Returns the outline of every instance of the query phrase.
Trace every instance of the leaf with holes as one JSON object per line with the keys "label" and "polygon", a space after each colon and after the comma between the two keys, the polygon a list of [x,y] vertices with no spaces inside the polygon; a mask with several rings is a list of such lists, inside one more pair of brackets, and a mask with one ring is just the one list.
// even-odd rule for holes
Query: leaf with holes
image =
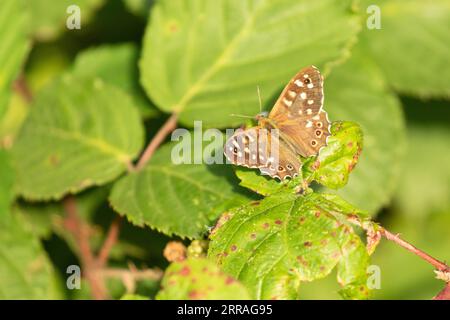
{"label": "leaf with holes", "polygon": [[12,83],[17,76],[23,63],[29,48],[29,40],[27,40],[29,16],[24,8],[24,2],[20,0],[3,0],[1,4],[0,21],[0,39],[2,39],[2,43],[0,47],[0,119],[2,118],[10,99]]}
{"label": "leaf with holes", "polygon": [[143,54],[140,63],[142,84],[156,105],[164,111],[180,113],[180,122],[191,127],[194,120],[201,120],[208,126],[225,127],[239,124],[242,120],[230,116],[231,113],[257,114],[258,100],[255,88],[259,86],[265,97],[270,97],[301,68],[313,64],[321,68],[345,56],[359,29],[359,22],[356,14],[352,11],[353,1],[318,0],[314,1],[280,0],[246,1],[239,0],[201,1],[172,0],[156,3],[152,10],[144,40]]}
{"label": "leaf with holes", "polygon": [[448,58],[450,54],[450,48],[448,44],[450,40],[450,3],[446,0],[413,0],[406,2],[399,0],[388,0],[377,1],[376,6],[372,0],[364,0],[362,7],[367,8],[373,18],[367,20],[373,19],[377,13],[376,7],[380,10],[381,29],[365,29],[362,35],[362,39],[368,49],[365,55],[371,55],[383,72],[389,85],[401,92],[410,95],[418,95],[422,97],[450,97],[450,70],[448,66]]}
{"label": "leaf with holes", "polygon": [[157,299],[162,300],[248,300],[250,297],[245,287],[233,278],[220,270],[213,262],[203,258],[190,258],[184,261],[172,263],[166,270],[161,283],[162,288],[157,295]]}
{"label": "leaf with holes", "polygon": [[303,170],[309,170],[313,173],[308,177],[309,181],[315,180],[322,185],[334,189],[342,188],[348,181],[349,175],[357,163],[362,149],[363,137],[361,129],[356,123],[339,121],[332,124],[331,131],[332,135],[328,139],[327,146],[323,148],[315,161],[309,167]]}
{"label": "leaf with holes", "polygon": [[338,281],[343,287],[342,295],[346,298],[367,298],[369,293],[366,284],[366,270],[368,262],[368,254],[364,245],[347,221],[349,217],[363,214],[335,195],[325,195],[313,193],[301,196],[290,193],[280,193],[269,196],[260,202],[254,202],[223,214],[212,233],[208,256],[216,260],[223,270],[241,281],[250,291],[253,299],[295,299],[302,282],[323,278],[331,272],[335,266],[338,270]]}
{"label": "leaf with holes", "polygon": [[149,163],[140,171],[131,173],[117,182],[114,186],[110,198],[110,203],[115,210],[126,217],[133,223],[140,226],[147,225],[169,235],[174,234],[184,237],[193,238],[198,237],[205,233],[220,213],[229,208],[240,204],[249,198],[235,191],[231,167],[218,164],[213,165],[199,164],[174,164],[172,154],[173,144],[169,144],[159,149],[153,156]]}
{"label": "leaf with holes", "polygon": [[102,185],[114,179],[124,171],[141,149],[143,141],[143,130],[139,115],[130,98],[121,91],[107,85],[100,80],[93,81],[75,77],[65,76],[40,92],[36,98],[30,113],[18,137],[13,149],[13,154],[17,170],[17,189],[20,194],[31,199],[58,199],[68,193],[75,193],[93,185]]}

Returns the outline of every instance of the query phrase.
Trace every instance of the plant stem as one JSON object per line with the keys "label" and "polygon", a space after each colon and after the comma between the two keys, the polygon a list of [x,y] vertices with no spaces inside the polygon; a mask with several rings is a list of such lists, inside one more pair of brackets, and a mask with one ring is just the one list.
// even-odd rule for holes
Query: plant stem
{"label": "plant stem", "polygon": [[80,259],[82,266],[83,273],[91,288],[93,297],[98,300],[105,299],[108,297],[103,283],[93,272],[96,268],[96,262],[89,243],[89,231],[88,226],[83,223],[80,219],[74,196],[69,195],[64,199],[63,204],[66,214],[65,224],[67,228],[73,235],[77,244]]}
{"label": "plant stem", "polygon": [[450,282],[448,282],[442,291],[437,294],[433,299],[436,300],[450,300]]}
{"label": "plant stem", "polygon": [[135,168],[139,171],[143,168],[150,159],[155,151],[164,140],[167,136],[169,134],[176,128],[177,124],[178,114],[174,112],[167,120],[164,124],[158,131],[146,148],[140,158]]}
{"label": "plant stem", "polygon": [[445,272],[450,272],[450,267],[445,263],[438,260],[406,241],[400,238],[399,236],[392,233],[381,227],[380,231],[381,235],[385,237],[386,239],[394,242],[402,247],[418,256],[432,265],[438,270]]}
{"label": "plant stem", "polygon": [[97,259],[97,266],[100,268],[106,265],[110,252],[115,243],[117,242],[119,234],[120,228],[121,218],[120,216],[116,216],[116,217],[111,224],[104,242],[98,254]]}

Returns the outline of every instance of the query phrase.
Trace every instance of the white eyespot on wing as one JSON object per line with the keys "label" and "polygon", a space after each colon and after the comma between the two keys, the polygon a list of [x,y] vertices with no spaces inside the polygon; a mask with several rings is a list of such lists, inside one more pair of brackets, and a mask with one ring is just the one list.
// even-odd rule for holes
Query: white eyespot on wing
{"label": "white eyespot on wing", "polygon": [[303,112],[300,108],[298,111],[299,116],[300,115],[304,114],[303,113]]}
{"label": "white eyespot on wing", "polygon": [[306,112],[309,116],[310,115],[312,114],[312,110],[310,108],[306,110]]}
{"label": "white eyespot on wing", "polygon": [[310,121],[308,120],[305,127],[308,128],[312,127],[313,124],[312,121]]}
{"label": "white eyespot on wing", "polygon": [[239,158],[242,157],[242,153],[240,150],[237,154],[237,155]]}
{"label": "white eyespot on wing", "polygon": [[306,86],[311,89],[314,87],[313,83],[310,83]]}
{"label": "white eyespot on wing", "polygon": [[301,99],[305,100],[307,97],[306,93],[305,92],[301,92],[300,95]]}
{"label": "white eyespot on wing", "polygon": [[296,93],[295,91],[290,90],[289,89],[288,94],[291,98],[295,98],[297,94]]}
{"label": "white eyespot on wing", "polygon": [[314,100],[311,99],[307,101],[308,105],[309,105],[313,104]]}
{"label": "white eyespot on wing", "polygon": [[320,120],[320,116],[319,115],[317,115],[311,118],[314,120]]}
{"label": "white eyespot on wing", "polygon": [[256,160],[256,154],[252,154],[252,159],[255,160]]}
{"label": "white eyespot on wing", "polygon": [[305,78],[309,78],[309,75],[308,74],[304,74],[303,77]]}
{"label": "white eyespot on wing", "polygon": [[245,147],[244,150],[245,153],[249,153],[250,151],[251,150],[247,147]]}
{"label": "white eyespot on wing", "polygon": [[240,147],[237,141],[235,140],[232,141],[232,142],[235,147],[239,149]]}

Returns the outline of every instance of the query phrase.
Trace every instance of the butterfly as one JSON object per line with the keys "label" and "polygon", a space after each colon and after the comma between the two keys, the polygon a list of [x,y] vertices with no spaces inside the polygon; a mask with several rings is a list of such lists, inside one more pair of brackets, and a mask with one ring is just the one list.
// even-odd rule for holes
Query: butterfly
{"label": "butterfly", "polygon": [[259,168],[261,173],[281,180],[296,177],[301,169],[302,164],[300,157],[308,157],[319,154],[320,149],[327,145],[327,140],[330,135],[330,122],[327,114],[323,109],[324,96],[323,91],[323,78],[318,69],[312,65],[303,69],[294,76],[286,86],[269,114],[261,113],[255,117],[258,122],[257,126],[246,129],[239,128],[227,141],[224,147],[224,153],[227,159],[233,164],[253,168]]}

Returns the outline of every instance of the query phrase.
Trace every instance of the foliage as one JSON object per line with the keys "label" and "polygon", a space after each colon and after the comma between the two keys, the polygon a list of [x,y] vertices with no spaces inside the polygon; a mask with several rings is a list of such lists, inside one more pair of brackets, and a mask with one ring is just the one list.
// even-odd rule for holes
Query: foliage
{"label": "foliage", "polygon": [[[110,297],[124,300],[159,299],[273,299],[336,298],[336,291],[345,299],[424,297],[436,293],[434,284],[426,285],[426,272],[412,258],[399,255],[383,244],[378,249],[367,232],[378,226],[371,221],[383,208],[382,224],[404,230],[417,244],[445,257],[450,247],[448,232],[450,173],[448,166],[448,106],[450,75],[447,67],[450,7],[447,1],[378,1],[382,29],[370,29],[365,23],[371,13],[366,10],[373,2],[364,0],[215,0],[134,0],[112,1],[96,0],[58,1],[50,5],[48,0],[3,0],[0,5],[0,248],[0,299],[34,299]],[[227,164],[210,164],[212,159],[222,158],[224,129],[239,127],[244,121],[231,113],[253,116],[258,112],[257,86],[261,91],[263,108],[269,111],[285,83],[301,68],[313,64],[324,74],[325,107],[333,124],[327,146],[316,156],[301,159],[303,164],[299,177],[281,182],[261,175],[258,170],[234,167]],[[166,127],[168,117],[184,128],[183,140],[204,139],[199,149],[192,140],[193,163],[176,163],[178,144],[169,141],[170,130],[161,138],[159,129]],[[114,244],[99,272],[105,272],[105,292],[96,293],[82,247],[83,235],[94,259],[100,260],[104,244],[111,240]],[[185,244],[191,242],[187,258],[167,263],[164,245],[181,238]],[[367,284],[369,265],[374,262],[386,271],[382,290],[370,290]],[[84,276],[81,291],[70,291],[66,285],[68,265],[80,265]],[[81,10],[82,30],[68,30],[65,25],[68,4],[77,4]],[[218,128],[215,135],[197,137],[194,121],[202,121],[203,129]],[[117,21],[121,21],[121,33],[114,32]],[[114,235],[114,227],[120,228],[120,235]]]}

